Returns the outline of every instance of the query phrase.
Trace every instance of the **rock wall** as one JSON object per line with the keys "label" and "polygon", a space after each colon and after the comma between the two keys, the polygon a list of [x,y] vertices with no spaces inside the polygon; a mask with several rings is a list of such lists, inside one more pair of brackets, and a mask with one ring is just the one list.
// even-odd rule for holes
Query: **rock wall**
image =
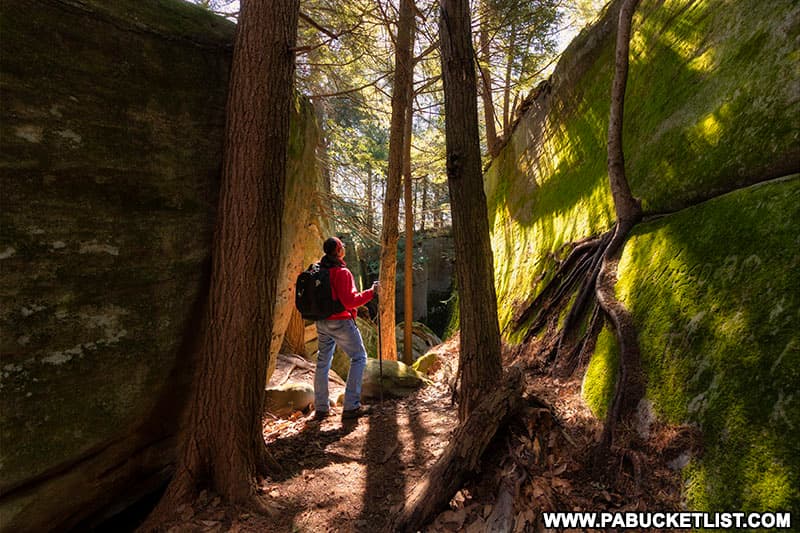
{"label": "rock wall", "polygon": [[[627,172],[634,195],[642,199],[646,215],[654,220],[638,225],[627,244],[620,267],[617,294],[633,312],[648,380],[647,396],[640,409],[670,423],[694,423],[702,429],[705,452],[682,463],[690,508],[714,510],[800,510],[800,448],[785,435],[800,428],[799,370],[800,265],[800,201],[800,72],[796,69],[800,36],[800,7],[792,0],[723,2],[687,0],[642,0],[634,18],[629,80],[625,106],[624,145]],[[609,229],[614,215],[606,168],[606,137],[618,2],[613,2],[599,22],[572,42],[551,78],[526,101],[518,124],[486,176],[501,326],[509,342],[520,342],[527,327],[509,328],[514,311],[530,303],[552,276],[563,245]],[[585,398],[601,417],[612,393],[616,365],[616,349],[613,333],[603,331],[583,383]]]}
{"label": "rock wall", "polygon": [[[0,228],[0,294],[4,304],[0,313],[0,529],[12,531],[64,530],[111,504],[122,506],[165,481],[170,472],[177,422],[191,376],[193,348],[207,286],[210,245],[219,184],[227,82],[234,25],[193,5],[176,0],[116,1],[38,0],[0,5],[2,112],[0,123]],[[322,222],[309,216],[322,177],[313,164],[318,134],[309,105],[300,102],[293,117],[283,265],[278,265],[280,281],[274,354],[291,310],[291,285],[309,245],[318,249]]]}

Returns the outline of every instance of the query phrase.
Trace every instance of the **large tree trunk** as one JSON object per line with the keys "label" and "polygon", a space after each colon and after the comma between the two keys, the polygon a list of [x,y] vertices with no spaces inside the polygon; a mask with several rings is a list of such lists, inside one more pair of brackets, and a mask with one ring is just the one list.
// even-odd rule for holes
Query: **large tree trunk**
{"label": "large tree trunk", "polygon": [[468,0],[443,0],[441,9],[440,34],[445,103],[447,172],[451,203],[453,238],[457,258],[456,263],[461,331],[460,353],[461,391],[459,418],[463,421],[478,402],[483,393],[496,385],[501,376],[500,341],[493,267],[493,258],[489,237],[488,213],[482,179],[477,112],[476,86]]}
{"label": "large tree trunk", "polygon": [[233,503],[258,506],[255,478],[263,472],[266,456],[261,422],[276,286],[274,267],[279,261],[290,114],[293,96],[294,51],[299,5],[298,0],[243,3],[236,35],[229,91],[222,182],[212,252],[212,270],[207,311],[191,398],[183,421],[176,473],[154,515],[165,517],[204,486]]}
{"label": "large tree trunk", "polygon": [[412,57],[414,10],[410,0],[401,0],[395,54],[395,74],[392,98],[392,110],[388,172],[384,201],[380,264],[381,298],[379,302],[379,321],[383,342],[381,347],[383,360],[397,360],[397,351],[395,339],[395,299],[399,201],[402,176],[406,113],[412,97],[413,83],[412,75],[413,65]]}
{"label": "large tree trunk", "polygon": [[413,304],[413,271],[414,231],[414,213],[412,193],[411,170],[411,147],[413,112],[413,102],[410,101],[407,110],[405,129],[403,174],[404,188],[405,223],[404,285],[404,347],[403,362],[409,365],[413,363],[412,342]]}

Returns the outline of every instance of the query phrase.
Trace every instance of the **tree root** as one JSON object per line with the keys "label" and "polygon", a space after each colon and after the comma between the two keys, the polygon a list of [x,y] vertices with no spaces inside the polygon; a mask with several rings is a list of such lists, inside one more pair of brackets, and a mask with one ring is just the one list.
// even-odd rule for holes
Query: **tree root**
{"label": "tree root", "polygon": [[[568,378],[585,365],[606,319],[614,329],[620,349],[620,360],[613,401],[595,457],[596,464],[607,456],[619,421],[633,414],[644,393],[644,382],[635,328],[630,313],[614,294],[617,266],[626,238],[635,221],[617,223],[610,231],[599,236],[575,243],[567,258],[563,260],[553,278],[532,303],[515,317],[514,326],[518,328],[531,319],[525,338],[528,342],[545,328],[542,356],[553,372]],[[569,303],[573,299],[561,326],[556,322]],[[582,325],[586,326],[582,334],[578,332]]]}
{"label": "tree root", "polygon": [[617,275],[617,267],[625,239],[633,223],[618,225],[614,236],[608,248],[599,274],[596,294],[599,304],[609,318],[614,328],[620,351],[619,367],[612,405],[607,417],[600,443],[595,453],[595,463],[598,467],[607,455],[613,442],[615,432],[618,422],[632,415],[644,395],[645,385],[635,327],[631,314],[615,296],[614,291]]}

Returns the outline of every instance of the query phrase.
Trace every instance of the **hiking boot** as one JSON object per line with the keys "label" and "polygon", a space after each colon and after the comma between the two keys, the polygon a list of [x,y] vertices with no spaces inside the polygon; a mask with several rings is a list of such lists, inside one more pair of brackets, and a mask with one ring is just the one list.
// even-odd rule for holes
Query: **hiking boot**
{"label": "hiking boot", "polygon": [[328,411],[321,411],[315,410],[314,417],[312,418],[316,421],[320,421],[323,420],[329,416],[330,412]]}
{"label": "hiking boot", "polygon": [[342,420],[351,420],[359,418],[363,416],[367,416],[371,414],[373,409],[369,406],[360,405],[360,406],[354,409],[348,410],[343,410],[342,415]]}

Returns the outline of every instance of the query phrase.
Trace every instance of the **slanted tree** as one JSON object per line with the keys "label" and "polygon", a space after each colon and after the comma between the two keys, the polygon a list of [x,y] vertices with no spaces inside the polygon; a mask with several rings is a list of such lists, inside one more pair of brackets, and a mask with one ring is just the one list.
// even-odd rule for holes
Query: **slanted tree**
{"label": "slanted tree", "polygon": [[633,196],[626,177],[622,142],[625,93],[627,84],[632,17],[639,0],[625,0],[620,10],[615,53],[615,76],[612,87],[608,135],[608,168],[611,191],[614,201],[617,223],[598,275],[596,294],[599,303],[613,324],[620,350],[620,361],[614,397],[605,428],[598,457],[603,457],[611,445],[617,422],[623,417],[631,414],[644,394],[644,380],[635,328],[631,314],[615,296],[617,265],[625,241],[629,232],[642,216],[641,203]]}
{"label": "slanted tree", "polygon": [[[567,373],[572,373],[596,338],[603,324],[604,316],[608,317],[615,332],[620,350],[620,362],[613,401],[595,457],[597,466],[607,458],[618,422],[632,414],[644,392],[644,381],[634,323],[629,312],[614,294],[618,261],[629,232],[642,216],[641,204],[632,194],[625,172],[624,156],[622,147],[624,102],[627,80],[632,19],[638,0],[625,0],[615,6],[619,9],[615,60],[615,75],[611,92],[607,148],[609,182],[617,220],[612,229],[600,236],[585,239],[572,245],[572,250],[562,262],[550,281],[533,301],[514,317],[515,325],[528,324],[528,338],[546,328],[541,345],[549,347],[547,359]],[[571,305],[559,330],[555,325],[570,301]]]}
{"label": "slanted tree", "polygon": [[485,391],[496,385],[501,375],[500,338],[487,206],[482,177],[478,122],[476,81],[468,2],[461,0],[449,0],[442,3],[440,33],[445,104],[446,165],[451,206],[453,240],[456,254],[455,268],[460,297],[459,304],[461,331],[460,354],[460,388],[459,419],[463,421],[478,402]]}
{"label": "slanted tree", "polygon": [[379,325],[383,341],[381,345],[382,357],[387,360],[397,360],[397,348],[395,340],[395,298],[398,231],[399,201],[402,175],[406,116],[408,107],[411,103],[413,84],[412,72],[413,68],[412,48],[413,44],[414,8],[411,0],[401,0],[400,4],[395,51],[395,71],[392,98],[392,110],[389,145],[389,159],[383,210],[380,263],[381,298],[379,302]]}
{"label": "slanted tree", "polygon": [[267,457],[261,422],[277,281],[273,273],[279,259],[286,173],[290,113],[293,100],[294,51],[299,7],[298,0],[266,0],[257,2],[243,2],[236,34],[228,95],[221,188],[212,248],[212,271],[195,375],[180,434],[175,475],[148,523],[170,518],[180,504],[190,501],[202,487],[211,490],[229,502],[261,509],[264,505],[257,494],[257,478],[265,473]]}

